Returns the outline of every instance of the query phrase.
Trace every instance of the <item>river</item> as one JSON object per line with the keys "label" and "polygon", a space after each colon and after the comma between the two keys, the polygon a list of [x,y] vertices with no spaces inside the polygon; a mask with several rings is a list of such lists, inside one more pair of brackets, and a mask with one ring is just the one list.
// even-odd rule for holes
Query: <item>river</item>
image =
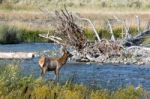
{"label": "river", "polygon": [[[126,65],[120,64],[94,64],[78,63],[71,61],[70,61],[61,69],[60,76],[61,74],[60,81],[64,82],[67,80],[71,80],[75,83],[85,84],[94,87],[98,87],[111,89],[115,89],[120,87],[124,87],[128,85],[133,85],[136,87],[140,86],[139,85],[143,86],[146,90],[150,90],[150,66],[148,65],[136,65],[130,64]],[[45,43],[31,43],[27,44],[20,44],[4,45],[0,45],[0,51],[3,52],[17,52],[21,51],[26,52],[35,52],[41,54],[49,50],[54,51],[55,51],[60,47],[58,46],[53,44]],[[39,77],[40,75],[40,69],[38,65],[38,61],[39,57],[36,57],[30,60],[0,60],[0,64],[11,64],[11,63],[15,64],[15,63],[20,65],[22,70],[25,75],[29,75],[31,74],[36,77]],[[48,72],[46,76],[46,79],[52,79],[55,77],[54,76],[53,72]]]}

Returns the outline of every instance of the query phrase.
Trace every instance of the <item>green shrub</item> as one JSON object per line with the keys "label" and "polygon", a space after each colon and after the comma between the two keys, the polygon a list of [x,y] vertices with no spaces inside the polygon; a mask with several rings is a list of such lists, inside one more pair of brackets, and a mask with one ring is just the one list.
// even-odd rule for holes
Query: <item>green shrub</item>
{"label": "green shrub", "polygon": [[21,38],[23,42],[28,42],[26,43],[35,42],[42,42],[46,41],[45,42],[49,40],[39,37],[39,34],[44,33],[42,32],[46,32],[44,31],[32,30],[20,29],[21,33]]}
{"label": "green shrub", "polygon": [[1,25],[0,28],[0,43],[5,44],[10,44],[19,43],[21,40],[21,35],[19,34],[19,30],[18,29],[14,27],[10,27],[6,25]]}
{"label": "green shrub", "polygon": [[104,29],[102,28],[98,30],[99,36],[102,38],[110,39],[111,36],[108,30],[106,29]]}
{"label": "green shrub", "polygon": [[146,38],[143,43],[145,45],[150,44],[150,38]]}
{"label": "green shrub", "polygon": [[85,35],[87,38],[88,39],[91,41],[94,41],[95,39],[95,35],[93,31],[94,30],[89,29],[85,29],[85,31],[84,29]]}
{"label": "green shrub", "polygon": [[3,44],[14,44],[24,42],[24,43],[37,42],[46,42],[49,40],[39,37],[39,34],[44,33],[45,33],[45,31],[31,30],[23,29],[19,29],[15,27],[6,25],[0,25],[0,43]]}
{"label": "green shrub", "polygon": [[[48,42],[48,39],[43,38],[39,37],[39,34],[48,32],[44,30],[40,31],[40,30],[21,29],[23,28],[18,29],[18,28],[6,25],[0,25],[0,43],[3,44],[11,44],[25,42],[25,43],[38,42]],[[111,37],[111,35],[108,29],[102,28],[98,29],[97,28],[98,35],[99,33],[100,38],[110,39]],[[88,37],[86,38],[92,42],[96,39],[96,37],[94,31],[91,29],[87,28],[85,29],[84,29],[86,37]],[[117,28],[113,28],[113,30],[115,37],[116,38],[120,39],[122,36],[122,28],[116,27]],[[137,33],[137,29],[135,27],[131,27],[129,31],[132,35],[136,35]],[[53,33],[53,30],[51,30],[50,33]]]}
{"label": "green shrub", "polygon": [[[99,33],[100,38],[110,39],[111,37],[110,31],[106,28],[99,28],[101,29],[97,29],[98,35]],[[88,39],[92,41],[93,41],[97,38],[96,37],[92,29],[85,29],[84,32],[85,30],[85,34]],[[121,27],[116,27],[112,29],[114,30],[113,31],[115,38],[120,39],[122,38],[122,33],[123,31]],[[133,36],[137,35],[138,31],[136,27],[132,27],[129,29],[129,33]]]}

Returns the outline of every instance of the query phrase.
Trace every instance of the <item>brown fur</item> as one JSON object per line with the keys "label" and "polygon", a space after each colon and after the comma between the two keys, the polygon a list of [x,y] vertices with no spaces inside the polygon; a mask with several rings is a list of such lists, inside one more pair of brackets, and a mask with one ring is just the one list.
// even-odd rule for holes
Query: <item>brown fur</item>
{"label": "brown fur", "polygon": [[58,58],[50,58],[45,55],[41,56],[41,58],[39,60],[39,65],[41,69],[41,76],[43,77],[47,71],[54,71],[57,81],[59,78],[59,72],[62,66],[67,62],[68,58],[69,57],[73,56],[65,49],[63,49],[63,53],[64,53],[62,57]]}

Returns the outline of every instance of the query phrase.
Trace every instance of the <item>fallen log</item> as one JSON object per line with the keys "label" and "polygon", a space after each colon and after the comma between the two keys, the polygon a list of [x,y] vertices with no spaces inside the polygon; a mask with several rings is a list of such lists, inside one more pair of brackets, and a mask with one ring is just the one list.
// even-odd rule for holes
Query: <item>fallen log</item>
{"label": "fallen log", "polygon": [[24,52],[0,52],[0,59],[32,59],[33,58],[35,54],[31,52],[30,53]]}

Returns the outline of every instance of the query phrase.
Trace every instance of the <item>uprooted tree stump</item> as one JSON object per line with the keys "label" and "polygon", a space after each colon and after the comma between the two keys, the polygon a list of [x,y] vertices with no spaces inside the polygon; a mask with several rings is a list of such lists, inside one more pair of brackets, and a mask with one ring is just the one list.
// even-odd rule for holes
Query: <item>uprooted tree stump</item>
{"label": "uprooted tree stump", "polygon": [[[135,49],[131,47],[131,49],[123,45],[128,45],[128,43],[131,43],[130,47],[131,46],[136,44],[135,41],[138,40],[140,42],[137,44],[141,44],[142,39],[148,35],[150,34],[149,32],[150,30],[145,31],[147,32],[140,33],[140,35],[136,36],[133,38],[127,38],[120,40],[115,40],[114,36],[112,31],[111,22],[108,21],[110,29],[112,35],[111,40],[101,39],[100,38],[98,35],[94,26],[90,20],[85,18],[81,18],[74,14],[74,15],[71,13],[66,10],[68,9],[66,9],[59,11],[55,11],[55,16],[57,23],[56,21],[55,28],[56,26],[55,32],[56,30],[55,36],[49,36],[49,34],[44,35],[40,34],[39,36],[49,39],[57,43],[58,44],[67,46],[69,48],[75,49],[72,51],[73,57],[73,58],[75,61],[86,62],[91,62],[110,63],[136,63],[140,64],[145,63],[150,63],[150,58],[149,60],[150,55],[147,56],[147,62],[143,62],[142,58],[147,52],[148,54],[150,50],[148,47],[144,52],[145,49],[141,47],[142,48],[135,48],[136,49],[141,50],[141,52],[140,52],[135,55],[134,54],[132,50]],[[82,19],[89,22],[92,26],[95,34],[98,40],[99,41],[95,41],[95,43],[88,42],[88,40],[85,35],[85,32],[76,22],[77,19],[81,21]],[[140,56],[139,57],[139,53],[143,53],[143,55]],[[128,32],[127,35],[129,35]]]}

